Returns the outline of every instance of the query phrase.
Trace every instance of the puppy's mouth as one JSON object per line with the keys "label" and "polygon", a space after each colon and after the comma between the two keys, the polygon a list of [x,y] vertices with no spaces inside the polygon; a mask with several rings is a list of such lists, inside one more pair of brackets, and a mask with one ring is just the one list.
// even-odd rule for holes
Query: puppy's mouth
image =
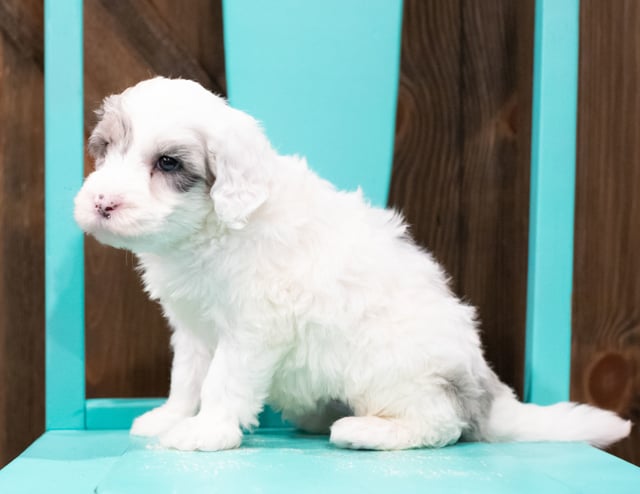
{"label": "puppy's mouth", "polygon": [[96,210],[90,223],[80,225],[85,232],[93,236],[101,242],[110,245],[119,244],[123,240],[131,236],[131,226],[122,221],[123,215],[121,211],[116,212],[112,211]]}
{"label": "puppy's mouth", "polygon": [[87,233],[93,234],[100,231],[107,231],[122,236],[127,236],[127,232],[131,230],[131,219],[127,213],[127,207],[121,205],[117,207],[105,207],[98,205],[94,205],[93,210],[87,214],[88,218],[79,218],[77,213],[76,218],[82,229]]}
{"label": "puppy's mouth", "polygon": [[87,228],[83,227],[83,230],[101,243],[113,247],[126,249],[134,252],[147,250],[152,243],[151,238],[148,232],[143,232],[140,227],[129,221],[123,221],[121,212],[105,212],[96,214],[93,223]]}

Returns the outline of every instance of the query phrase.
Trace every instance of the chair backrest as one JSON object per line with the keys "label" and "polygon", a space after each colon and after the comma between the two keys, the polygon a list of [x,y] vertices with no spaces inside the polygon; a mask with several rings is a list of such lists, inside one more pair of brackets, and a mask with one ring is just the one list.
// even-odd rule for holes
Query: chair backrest
{"label": "chair backrest", "polygon": [[[270,137],[280,151],[304,153],[319,172],[342,188],[353,189],[360,185],[375,204],[386,205],[393,151],[403,0],[322,0],[303,2],[292,0],[223,0],[223,11],[227,84],[230,102],[265,122]],[[46,429],[118,427],[153,402],[146,400],[85,400],[83,236],[72,220],[73,196],[80,186],[83,172],[82,0],[45,0],[45,46],[46,334]],[[537,0],[532,169],[529,286],[527,326],[526,396],[540,402],[562,400],[568,397],[574,170],[575,140],[575,109],[577,78],[577,24],[578,0]],[[357,164],[366,162],[366,173]]]}

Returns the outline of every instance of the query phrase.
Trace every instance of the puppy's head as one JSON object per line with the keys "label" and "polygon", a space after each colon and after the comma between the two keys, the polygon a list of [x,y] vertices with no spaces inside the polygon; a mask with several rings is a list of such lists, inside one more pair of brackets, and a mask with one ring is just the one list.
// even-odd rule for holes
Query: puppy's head
{"label": "puppy's head", "polygon": [[192,81],[156,78],[142,82],[118,95],[107,97],[98,113],[100,119],[89,140],[89,151],[95,160],[95,170],[86,179],[75,200],[75,218],[81,228],[104,243],[138,252],[150,252],[162,250],[185,240],[209,225],[216,224],[226,228],[243,228],[250,215],[268,198],[269,168],[274,153],[256,121],[247,115],[228,106],[226,102]]}

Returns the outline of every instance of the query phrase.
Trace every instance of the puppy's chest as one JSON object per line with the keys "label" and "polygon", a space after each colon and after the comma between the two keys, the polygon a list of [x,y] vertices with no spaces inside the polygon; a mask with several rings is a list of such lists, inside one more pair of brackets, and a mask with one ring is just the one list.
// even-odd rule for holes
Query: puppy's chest
{"label": "puppy's chest", "polygon": [[198,333],[207,334],[215,324],[215,319],[223,316],[219,309],[228,306],[225,299],[225,295],[228,291],[225,282],[210,269],[205,271],[197,266],[185,264],[173,264],[150,261],[146,258],[142,263],[143,271],[142,276],[145,288],[151,299],[159,301],[172,325]]}
{"label": "puppy's chest", "polygon": [[217,263],[210,263],[198,265],[194,263],[174,264],[157,262],[153,259],[142,263],[145,287],[151,298],[160,302],[167,317],[175,328],[186,329],[207,341],[213,342],[226,332],[233,332],[246,323],[247,316],[252,313],[265,313],[257,308],[260,298],[255,287],[254,279],[246,275],[241,269],[230,274],[223,269],[219,269]]}

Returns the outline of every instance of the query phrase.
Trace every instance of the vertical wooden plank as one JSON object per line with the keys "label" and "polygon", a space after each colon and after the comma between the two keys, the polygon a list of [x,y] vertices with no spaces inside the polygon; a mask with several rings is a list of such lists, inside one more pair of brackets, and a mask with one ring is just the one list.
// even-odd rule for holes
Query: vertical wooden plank
{"label": "vertical wooden plank", "polygon": [[187,3],[170,0],[150,0],[151,4],[155,7],[162,18],[168,20],[169,26],[178,25],[184,26],[199,25],[202,29],[188,29],[172,30],[172,35],[176,41],[202,68],[207,75],[207,80],[200,81],[219,95],[226,94],[225,60],[224,55],[224,45],[222,37],[223,23],[221,1],[201,0],[191,0]]}
{"label": "vertical wooden plank", "polygon": [[[85,0],[85,138],[95,123],[93,112],[105,96],[118,92],[144,79],[157,75],[195,79],[218,94],[224,94],[224,65],[220,1],[198,0],[187,2],[175,2],[168,0]],[[87,397],[94,398],[166,396],[168,390],[170,357],[168,327],[157,304],[150,302],[144,293],[135,269],[136,261],[130,253],[101,245],[91,238],[86,238],[86,365]],[[88,157],[85,161],[85,173],[89,172],[93,164]]]}
{"label": "vertical wooden plank", "polygon": [[426,2],[406,0],[404,4],[400,77],[396,123],[396,138],[389,201],[389,205],[403,211],[411,226],[414,238],[433,252],[453,276],[455,283],[459,283],[457,268],[460,263],[460,252],[458,248],[460,207],[460,190],[459,185],[462,167],[459,131],[462,107],[459,95],[461,44],[461,11],[459,3],[446,0]]}
{"label": "vertical wooden plank", "polygon": [[[135,268],[135,258],[128,252],[103,246],[89,236],[85,238],[86,333],[86,389],[88,398],[108,397],[161,396],[166,394],[168,388],[169,344],[167,328],[158,307],[150,302],[142,290]],[[85,59],[85,141],[96,122],[93,112],[107,95],[118,92],[156,73],[124,34],[128,28],[122,25],[119,16],[100,0],[85,0]],[[93,166],[91,159],[85,155],[85,174],[89,173]]]}
{"label": "vertical wooden plank", "polygon": [[82,0],[71,1],[63,3],[45,0],[45,219],[45,320],[46,342],[45,355],[46,389],[46,429],[83,429],[85,424],[84,413],[85,387],[83,234],[73,222],[73,199],[82,182],[83,158],[83,130],[82,35],[83,29]]}
{"label": "vertical wooden plank", "polygon": [[482,2],[418,1],[405,1],[395,155],[389,204],[404,211],[417,242],[431,250],[451,275],[453,288],[457,294],[478,307],[487,357],[501,377],[518,391],[522,392],[526,276],[529,152],[528,129],[530,70],[531,56],[528,51],[532,22],[531,1],[517,3],[501,0]]}
{"label": "vertical wooden plank", "polygon": [[43,17],[42,2],[35,0],[28,1],[8,0],[0,3],[0,468],[15,457],[44,430],[44,169],[42,33]]}
{"label": "vertical wooden plank", "polygon": [[[640,110],[640,3],[634,0],[582,0],[581,18],[580,75],[575,242],[575,260],[571,398],[617,411],[637,424],[640,420],[640,246],[640,125],[637,116]],[[616,454],[640,466],[640,430],[636,424],[630,437],[611,449]]]}
{"label": "vertical wooden plank", "polygon": [[532,2],[506,2],[502,0],[487,0],[482,2],[471,1],[463,2],[462,19],[462,45],[460,93],[462,108],[460,127],[463,170],[460,186],[459,248],[461,255],[458,271],[460,293],[478,308],[486,356],[500,376],[521,394],[524,363],[524,327],[526,304],[527,233],[530,137],[528,132],[529,124],[522,121],[530,116],[530,73],[528,68],[532,61],[529,42],[533,23]]}

